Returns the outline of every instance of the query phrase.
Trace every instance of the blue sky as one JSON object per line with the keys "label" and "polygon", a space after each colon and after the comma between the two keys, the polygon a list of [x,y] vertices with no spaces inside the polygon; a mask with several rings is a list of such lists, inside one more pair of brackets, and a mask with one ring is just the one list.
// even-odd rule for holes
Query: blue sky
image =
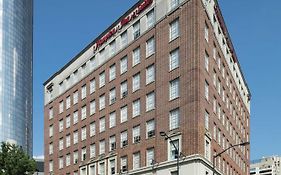
{"label": "blue sky", "polygon": [[[251,109],[251,159],[256,159],[263,156],[274,155],[281,155],[281,111],[281,75],[280,71],[281,63],[281,57],[279,52],[281,51],[281,10],[280,12],[281,1],[273,0],[269,2],[265,1],[248,0],[228,1],[219,0],[222,11],[230,33],[242,68],[252,94]],[[44,154],[43,144],[43,131],[44,127],[43,112],[43,83],[53,74],[63,66],[118,18],[138,0],[124,0],[120,1],[112,0],[101,1],[87,0],[80,1],[68,0],[35,0],[34,29],[34,111],[33,115],[34,119],[34,155],[38,156]]]}

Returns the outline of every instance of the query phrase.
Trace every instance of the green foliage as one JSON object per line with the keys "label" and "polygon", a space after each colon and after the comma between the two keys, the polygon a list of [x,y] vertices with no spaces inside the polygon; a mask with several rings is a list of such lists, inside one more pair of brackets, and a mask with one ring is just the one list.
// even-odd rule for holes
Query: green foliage
{"label": "green foliage", "polygon": [[35,171],[36,167],[36,163],[34,159],[30,158],[19,146],[13,144],[13,145],[6,143],[3,142],[1,146],[0,155],[0,175],[23,175],[27,174],[28,175],[32,175]]}

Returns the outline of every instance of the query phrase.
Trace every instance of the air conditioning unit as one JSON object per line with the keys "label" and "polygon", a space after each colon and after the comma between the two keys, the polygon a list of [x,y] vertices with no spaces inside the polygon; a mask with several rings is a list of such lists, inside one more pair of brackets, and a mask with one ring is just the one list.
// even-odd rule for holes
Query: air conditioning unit
{"label": "air conditioning unit", "polygon": [[128,140],[124,140],[122,143],[122,147],[124,147],[128,145]]}
{"label": "air conditioning unit", "polygon": [[134,39],[137,39],[140,35],[140,31],[139,30],[135,32],[134,33]]}
{"label": "air conditioning unit", "polygon": [[148,132],[148,136],[149,138],[154,136],[155,134],[155,130],[150,131]]}
{"label": "air conditioning unit", "polygon": [[111,144],[111,151],[115,150],[116,148],[116,142],[112,143]]}
{"label": "air conditioning unit", "polygon": [[122,172],[126,172],[127,170],[127,166],[122,166]]}
{"label": "air conditioning unit", "polygon": [[116,101],[116,97],[115,97],[111,99],[111,104],[115,103]]}
{"label": "air conditioning unit", "polygon": [[124,91],[122,94],[122,98],[124,98],[128,95],[128,91]]}
{"label": "air conditioning unit", "polygon": [[139,137],[141,136],[135,136],[134,139],[134,143],[139,143],[141,138]]}
{"label": "air conditioning unit", "polygon": [[112,175],[115,174],[115,167],[112,167],[111,169],[111,173]]}

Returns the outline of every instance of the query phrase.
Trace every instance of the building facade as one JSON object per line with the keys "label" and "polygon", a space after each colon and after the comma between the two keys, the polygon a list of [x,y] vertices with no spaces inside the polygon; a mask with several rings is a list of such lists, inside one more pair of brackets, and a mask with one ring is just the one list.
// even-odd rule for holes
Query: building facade
{"label": "building facade", "polygon": [[273,156],[269,157],[264,157],[261,159],[252,161],[250,167],[250,174],[253,175],[281,175],[281,167],[280,165],[281,157],[277,156]]}
{"label": "building facade", "polygon": [[32,96],[33,82],[32,78],[33,40],[33,0],[23,0],[19,1],[15,0],[0,0],[0,47],[0,141],[8,142],[20,145],[32,156]]}
{"label": "building facade", "polygon": [[[241,143],[249,140],[250,100],[250,92],[244,78],[217,2],[212,0],[142,0],[137,3],[60,70],[51,77],[44,83],[45,103],[45,166],[46,174],[82,175],[129,174],[148,174],[169,175],[177,174],[178,166],[181,175],[190,174],[211,174],[213,170],[213,155],[234,144]],[[214,160],[217,174],[236,175],[249,175],[249,146],[231,149]],[[168,137],[159,136],[161,131],[165,132]]]}

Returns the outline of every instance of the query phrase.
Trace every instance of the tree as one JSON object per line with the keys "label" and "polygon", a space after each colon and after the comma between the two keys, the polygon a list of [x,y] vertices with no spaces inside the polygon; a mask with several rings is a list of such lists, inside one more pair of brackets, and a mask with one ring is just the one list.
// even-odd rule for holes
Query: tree
{"label": "tree", "polygon": [[30,158],[23,150],[22,148],[16,145],[3,142],[1,146],[0,155],[0,175],[32,175],[35,171],[36,167],[36,163],[34,159]]}

